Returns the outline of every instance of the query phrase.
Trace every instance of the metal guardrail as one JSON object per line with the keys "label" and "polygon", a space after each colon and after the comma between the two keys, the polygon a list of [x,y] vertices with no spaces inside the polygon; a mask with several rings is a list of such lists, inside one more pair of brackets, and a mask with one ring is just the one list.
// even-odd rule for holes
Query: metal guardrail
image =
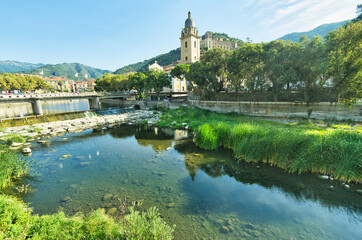
{"label": "metal guardrail", "polygon": [[0,98],[3,99],[9,99],[16,98],[14,99],[23,98],[38,98],[57,97],[63,97],[76,96],[80,97],[85,96],[98,96],[98,94],[96,93],[50,93],[48,94],[16,94],[4,95],[0,95]]}

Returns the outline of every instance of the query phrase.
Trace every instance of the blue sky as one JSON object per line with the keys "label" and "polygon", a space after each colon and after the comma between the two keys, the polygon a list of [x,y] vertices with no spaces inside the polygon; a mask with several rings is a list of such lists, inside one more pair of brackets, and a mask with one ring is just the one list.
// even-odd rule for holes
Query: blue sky
{"label": "blue sky", "polygon": [[248,37],[254,42],[265,42],[273,40],[291,32],[297,32],[310,30],[322,24],[341,21],[356,17],[356,7],[362,0],[207,0],[135,0],[131,1],[119,0],[0,0],[0,60],[14,60],[35,63],[50,63],[77,62],[94,67],[105,69],[114,70],[126,65],[147,59],[179,47],[180,43],[179,36],[188,12],[190,10],[201,35],[206,31],[224,32],[232,36],[244,40]]}

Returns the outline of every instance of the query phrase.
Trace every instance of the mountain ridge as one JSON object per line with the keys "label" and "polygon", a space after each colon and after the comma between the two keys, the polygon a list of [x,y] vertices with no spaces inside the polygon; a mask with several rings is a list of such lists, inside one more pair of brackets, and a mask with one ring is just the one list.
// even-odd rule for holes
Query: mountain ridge
{"label": "mountain ridge", "polygon": [[37,64],[27,62],[23,62],[10,60],[3,60],[5,61],[0,61],[0,71],[6,73],[11,73],[28,70],[31,70],[45,65],[46,64],[40,63],[35,63]]}
{"label": "mountain ridge", "polygon": [[[111,73],[111,71],[91,67],[83,64],[77,63],[61,63],[57,64],[47,64],[38,68],[30,70],[22,71],[22,73],[39,75],[42,70],[44,72],[43,76],[48,77],[53,76],[54,71],[56,76],[62,77],[74,80],[81,80],[88,79],[84,76],[87,74],[89,79],[90,78],[98,78],[102,77],[105,73]],[[78,77],[75,77],[76,73],[78,73]]]}
{"label": "mountain ridge", "polygon": [[298,42],[300,37],[304,35],[305,35],[310,39],[314,38],[312,37],[314,36],[318,36],[322,38],[323,39],[328,33],[329,32],[334,30],[352,20],[344,20],[346,21],[334,22],[336,23],[323,24],[309,31],[301,32],[293,32],[285,35],[277,39],[278,40],[283,40],[287,41],[290,40],[294,42]]}

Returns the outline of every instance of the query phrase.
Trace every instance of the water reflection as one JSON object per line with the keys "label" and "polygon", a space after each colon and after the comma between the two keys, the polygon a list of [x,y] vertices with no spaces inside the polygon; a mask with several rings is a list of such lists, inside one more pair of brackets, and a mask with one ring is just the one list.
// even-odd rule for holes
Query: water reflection
{"label": "water reflection", "polygon": [[[343,208],[355,215],[360,215],[362,210],[362,203],[361,194],[355,191],[362,186],[358,185],[350,184],[350,188],[346,188],[341,182],[321,179],[315,174],[310,174],[306,173],[301,175],[288,173],[279,168],[274,167],[261,163],[247,163],[242,161],[238,161],[230,157],[224,157],[220,159],[216,155],[220,154],[220,151],[203,151],[196,147],[194,143],[190,141],[185,141],[174,146],[176,150],[185,155],[185,166],[189,173],[190,177],[194,180],[199,169],[214,178],[225,176],[229,176],[233,178],[237,181],[246,184],[257,184],[267,189],[279,189],[285,193],[300,201],[310,200],[319,203],[328,208]],[[222,150],[224,156],[232,156],[232,151]]]}

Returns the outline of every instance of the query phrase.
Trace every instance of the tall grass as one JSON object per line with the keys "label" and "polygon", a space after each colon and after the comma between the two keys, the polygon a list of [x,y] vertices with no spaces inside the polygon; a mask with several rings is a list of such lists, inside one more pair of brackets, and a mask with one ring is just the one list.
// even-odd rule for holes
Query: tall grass
{"label": "tall grass", "polygon": [[11,150],[7,147],[2,145],[0,145],[0,190],[7,187],[12,186],[16,180],[28,174],[30,169],[29,162],[20,156],[15,152]]}
{"label": "tall grass", "polygon": [[182,108],[178,110],[169,110],[163,116],[160,123],[165,126],[170,121],[187,122],[191,128],[195,131],[195,141],[198,146],[205,149],[215,150],[219,147],[229,148],[233,150],[235,158],[250,162],[263,162],[275,165],[291,172],[313,172],[330,175],[341,180],[348,181],[362,182],[362,135],[360,130],[340,130],[328,129],[316,126],[312,124],[298,126],[259,120],[233,114],[220,114],[194,109]]}
{"label": "tall grass", "polygon": [[111,217],[106,215],[102,209],[99,209],[87,216],[80,214],[70,217],[65,216],[62,211],[52,215],[46,215],[40,216],[31,214],[31,211],[26,204],[12,197],[0,195],[0,239],[166,239],[172,239],[172,235],[173,229],[166,224],[159,215],[158,210],[153,208],[145,213],[141,214],[132,207],[130,209],[130,214],[125,216],[122,221],[117,222]]}

